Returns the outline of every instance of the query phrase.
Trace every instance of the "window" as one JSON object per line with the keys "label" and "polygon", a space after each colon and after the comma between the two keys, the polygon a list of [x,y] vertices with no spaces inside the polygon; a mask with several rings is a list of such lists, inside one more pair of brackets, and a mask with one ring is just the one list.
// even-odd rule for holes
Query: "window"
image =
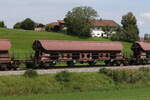
{"label": "window", "polygon": [[70,54],[67,54],[67,58],[70,58]]}
{"label": "window", "polygon": [[90,58],[90,54],[87,54],[87,58]]}
{"label": "window", "polygon": [[78,53],[73,53],[72,55],[72,59],[79,59],[80,58],[80,54]]}
{"label": "window", "polygon": [[50,56],[51,54],[50,59],[55,60],[59,58],[59,54],[57,53],[51,53]]}
{"label": "window", "polygon": [[92,53],[92,59],[98,59],[99,57],[98,53]]}
{"label": "window", "polygon": [[110,54],[106,53],[106,57],[109,57],[109,55]]}
{"label": "window", "polygon": [[103,57],[103,53],[102,54],[101,52],[100,57]]}
{"label": "window", "polygon": [[64,58],[65,57],[64,54],[61,54],[61,57]]}
{"label": "window", "polygon": [[86,56],[83,54],[80,56],[83,58]]}

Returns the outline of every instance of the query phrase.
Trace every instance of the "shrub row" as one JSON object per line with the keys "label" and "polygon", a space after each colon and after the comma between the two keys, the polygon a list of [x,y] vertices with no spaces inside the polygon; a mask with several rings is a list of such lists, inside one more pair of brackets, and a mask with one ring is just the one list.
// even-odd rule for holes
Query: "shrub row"
{"label": "shrub row", "polygon": [[101,73],[111,78],[113,81],[123,83],[121,82],[131,83],[144,82],[149,81],[150,77],[150,68],[148,67],[143,67],[138,70],[137,70],[133,69],[135,70],[127,69],[114,70],[103,68],[99,70],[99,73]]}
{"label": "shrub row", "polygon": [[[135,87],[138,85],[139,86],[146,86],[140,83],[141,82],[149,81],[146,83],[149,83],[150,81],[150,69],[146,68],[141,68],[138,70],[119,70],[101,69],[100,68],[99,73],[94,72],[90,72],[86,73],[87,72],[79,73],[72,73],[65,71],[61,72],[57,74],[42,75],[38,75],[36,71],[32,70],[28,70],[23,76],[0,76],[0,96],[9,95],[9,96],[16,95],[23,95],[40,94],[59,93],[68,92],[72,92],[91,91],[102,91],[118,89],[125,88],[129,87],[130,84]],[[119,83],[121,85],[119,85],[115,83]],[[122,83],[126,83],[124,84],[122,86]],[[150,85],[145,85],[148,86]]]}
{"label": "shrub row", "polygon": [[69,92],[73,92],[88,91],[107,90],[114,87],[114,86],[111,79],[108,77],[104,75],[97,73],[70,73],[66,71],[57,74],[41,75],[36,75],[34,70],[28,70],[25,75],[19,76],[0,76],[0,96],[5,96],[5,95],[9,96],[18,95],[24,95],[41,94],[58,93]]}

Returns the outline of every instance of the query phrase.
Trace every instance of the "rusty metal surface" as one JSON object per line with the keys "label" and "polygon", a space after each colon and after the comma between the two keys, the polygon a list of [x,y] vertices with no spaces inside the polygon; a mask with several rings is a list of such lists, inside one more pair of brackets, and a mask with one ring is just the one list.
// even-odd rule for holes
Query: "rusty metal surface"
{"label": "rusty metal surface", "polygon": [[0,40],[0,51],[2,51],[9,50],[11,47],[11,42],[8,40]]}
{"label": "rusty metal surface", "polygon": [[122,51],[123,47],[122,43],[118,42],[103,42],[87,41],[71,41],[55,40],[38,40],[38,41],[45,50],[54,51],[58,50],[59,51]]}

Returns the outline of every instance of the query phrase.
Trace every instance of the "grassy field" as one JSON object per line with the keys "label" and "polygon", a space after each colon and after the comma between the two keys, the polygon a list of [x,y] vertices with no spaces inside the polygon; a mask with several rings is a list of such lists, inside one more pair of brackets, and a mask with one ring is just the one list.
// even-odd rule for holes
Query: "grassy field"
{"label": "grassy field", "polygon": [[0,28],[0,38],[3,39],[10,39],[12,41],[13,45],[13,50],[18,50],[16,51],[21,52],[32,51],[32,44],[34,40],[40,40],[38,39],[43,40],[79,40],[83,41],[81,40],[90,41],[110,41],[110,40],[102,38],[81,38],[73,36],[66,35],[61,33],[43,32],[28,31],[24,30],[23,30],[7,29]]}
{"label": "grassy field", "polygon": [[69,99],[74,100],[150,100],[150,96],[149,94],[150,92],[150,88],[139,88],[135,89],[131,89],[110,91],[100,92],[86,92],[76,93],[72,93],[56,94],[42,95],[26,96],[21,96],[5,97],[0,97],[0,100],[71,100]]}
{"label": "grassy field", "polygon": [[143,88],[145,87],[150,89],[150,69],[144,68],[143,69],[135,70],[107,70],[101,69],[98,74],[98,72],[88,72],[74,73],[64,72],[56,74],[41,75],[34,77],[26,77],[22,75],[16,76],[0,76],[0,97],[3,96],[15,96],[34,95],[47,94],[66,93],[86,92],[93,91],[100,91],[98,92],[110,91],[114,90],[115,91],[119,90],[119,91],[128,89],[133,90],[131,89]]}
{"label": "grassy field", "polygon": [[[43,40],[70,40],[87,41],[110,41],[109,39],[101,38],[81,38],[73,36],[71,36],[64,34],[60,33],[44,32],[42,32],[28,31],[24,30],[8,29],[0,28],[0,39],[7,39],[11,40],[13,47],[10,51],[12,52],[10,53],[15,53],[22,54],[21,56],[25,56],[25,54],[29,53],[33,53],[32,46],[33,41],[36,40],[40,40],[38,39]],[[125,48],[124,47],[124,52],[130,53],[131,51],[130,49],[131,43],[123,43]],[[25,57],[21,57],[23,58]]]}

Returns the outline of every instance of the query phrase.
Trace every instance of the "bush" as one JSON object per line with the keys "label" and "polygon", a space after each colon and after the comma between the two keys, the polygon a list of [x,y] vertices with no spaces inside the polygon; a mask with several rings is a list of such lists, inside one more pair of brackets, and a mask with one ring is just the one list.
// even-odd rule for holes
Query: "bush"
{"label": "bush", "polygon": [[101,68],[100,70],[99,68],[99,73],[101,73],[107,75],[111,72],[111,70],[106,68]]}
{"label": "bush", "polygon": [[123,83],[121,82],[130,83],[136,83],[140,81],[145,80],[144,73],[137,70],[112,70],[104,68],[102,69],[100,69],[99,72],[104,74],[112,79],[113,81]]}
{"label": "bush", "polygon": [[6,27],[4,21],[0,21],[0,27],[5,28]]}
{"label": "bush", "polygon": [[140,70],[138,71],[146,72],[150,72],[150,68],[148,67],[142,67],[138,69]]}
{"label": "bush", "polygon": [[67,71],[63,71],[57,74],[56,75],[55,77],[56,81],[61,82],[69,82],[70,80],[71,73]]}
{"label": "bush", "polygon": [[33,77],[37,77],[38,75],[38,73],[34,70],[30,69],[26,71],[25,70],[24,76],[27,77],[32,78]]}
{"label": "bush", "polygon": [[13,27],[15,29],[20,29],[21,27],[21,22],[17,22]]}
{"label": "bush", "polygon": [[47,25],[46,24],[45,29],[47,32],[51,32],[52,31],[54,27],[51,25]]}

